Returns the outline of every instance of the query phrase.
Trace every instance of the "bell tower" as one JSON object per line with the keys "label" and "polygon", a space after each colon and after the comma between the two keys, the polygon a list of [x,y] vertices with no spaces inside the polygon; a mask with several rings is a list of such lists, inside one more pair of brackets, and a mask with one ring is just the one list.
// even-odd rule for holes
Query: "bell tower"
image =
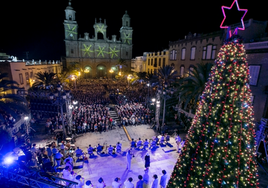
{"label": "bell tower", "polygon": [[132,45],[132,35],[133,31],[131,26],[130,28],[130,18],[128,14],[127,15],[127,11],[125,11],[125,13],[122,18],[122,27],[120,29],[120,36],[123,43],[126,44]]}
{"label": "bell tower", "polygon": [[77,40],[78,25],[75,19],[75,15],[76,11],[74,11],[71,5],[71,0],[69,0],[69,3],[65,10],[65,19],[63,25],[64,23],[65,35],[65,40]]}

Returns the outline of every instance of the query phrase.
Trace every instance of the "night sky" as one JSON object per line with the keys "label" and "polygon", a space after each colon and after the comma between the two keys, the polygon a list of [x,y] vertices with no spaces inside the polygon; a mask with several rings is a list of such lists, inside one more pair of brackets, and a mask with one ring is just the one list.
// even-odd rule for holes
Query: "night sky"
{"label": "night sky", "polygon": [[[122,17],[126,9],[131,19],[131,25],[133,29],[133,57],[142,55],[145,52],[149,52],[160,51],[168,48],[169,41],[174,41],[181,39],[190,32],[195,33],[206,33],[220,30],[219,26],[223,18],[221,10],[221,5],[230,6],[233,0],[213,0],[202,1],[198,0],[186,1],[162,1],[161,3],[156,1],[147,2],[143,1],[112,1],[72,0],[72,6],[76,12],[76,19],[78,23],[78,35],[84,36],[84,32],[89,32],[89,36],[92,37],[94,31],[93,26],[96,18],[106,19],[107,26],[107,36],[111,39],[111,35],[116,35],[119,40],[119,30],[122,24]],[[0,14],[1,18],[0,52],[4,52],[10,55],[14,55],[21,59],[26,59],[26,52],[28,52],[29,59],[54,60],[60,60],[61,56],[65,56],[64,45],[64,31],[63,22],[65,18],[65,13],[64,11],[68,4],[68,0],[5,0],[1,5],[1,9]],[[244,20],[252,19],[263,21],[268,20],[268,15],[265,11],[266,7],[265,2],[260,0],[251,1],[247,0],[239,0],[240,8],[246,8],[249,10]],[[234,10],[227,12],[226,24],[231,24],[239,22],[241,14],[237,10],[234,4]]]}

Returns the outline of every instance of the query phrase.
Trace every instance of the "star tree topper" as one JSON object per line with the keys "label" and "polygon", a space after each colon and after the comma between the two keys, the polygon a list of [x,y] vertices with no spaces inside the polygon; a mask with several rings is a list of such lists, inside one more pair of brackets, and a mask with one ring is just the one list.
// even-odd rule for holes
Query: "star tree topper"
{"label": "star tree topper", "polygon": [[228,28],[229,34],[228,32],[230,38],[232,35],[231,31],[230,30],[230,26],[225,26],[223,25],[226,18],[225,10],[223,9],[228,9],[228,10],[232,9],[233,6],[236,2],[237,10],[239,11],[243,11],[244,13],[242,17],[241,16],[241,21],[242,27],[236,27],[233,33],[233,34],[237,34],[237,30],[245,30],[244,20],[243,22],[243,20],[248,10],[246,9],[240,9],[238,2],[238,0],[234,0],[231,6],[230,7],[224,6],[220,7],[222,8],[222,13],[223,11],[224,18],[221,23],[220,28]]}

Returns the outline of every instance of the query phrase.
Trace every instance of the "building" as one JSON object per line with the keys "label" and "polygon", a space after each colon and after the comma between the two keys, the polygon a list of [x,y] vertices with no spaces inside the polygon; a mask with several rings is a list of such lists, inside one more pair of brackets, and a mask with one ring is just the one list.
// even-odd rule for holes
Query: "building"
{"label": "building", "polygon": [[147,54],[150,52],[145,52],[144,51],[143,56],[138,56],[132,59],[131,64],[131,71],[136,72],[146,72],[146,68]]}
{"label": "building", "polygon": [[[192,66],[198,63],[214,62],[220,48],[221,47],[226,36],[226,30],[220,30],[220,31],[204,34],[189,33],[185,38],[177,41],[169,42],[169,60],[170,64],[174,64],[175,69],[177,70],[180,76],[187,76]],[[244,22],[245,30],[238,30],[238,34],[244,38],[244,43],[251,42],[262,37],[265,33],[267,25],[267,21],[258,21],[251,19]],[[235,24],[231,26],[232,30],[240,25],[239,24]]]}
{"label": "building", "polygon": [[130,25],[130,18],[126,11],[122,18],[122,26],[120,29],[120,38],[118,41],[116,35],[112,35],[112,39],[110,40],[107,35],[107,30],[106,19],[103,23],[101,19],[97,22],[96,18],[93,26],[94,30],[94,36],[90,38],[89,33],[84,33],[84,38],[78,38],[78,24],[75,18],[76,11],[71,7],[71,0],[69,4],[65,10],[65,18],[64,22],[65,36],[65,46],[66,52],[65,63],[67,67],[71,65],[70,64],[75,62],[79,64],[80,68],[88,72],[89,77],[107,77],[108,71],[113,68],[113,70],[118,63],[118,59],[122,59],[126,61],[127,69],[130,70],[130,67],[132,55],[132,35],[133,31]]}
{"label": "building", "polygon": [[252,91],[252,99],[254,114],[255,121],[259,122],[262,118],[268,118],[268,76],[267,78],[268,72],[268,38],[263,38],[263,39],[257,42],[248,43],[244,43],[247,55],[247,60],[249,67],[251,79],[250,77],[250,88]]}
{"label": "building", "polygon": [[[62,63],[59,61],[40,61],[42,60],[36,61],[35,60],[29,61],[21,60],[17,60],[17,58],[12,56],[11,57],[3,53],[0,53],[0,58],[1,73],[8,73],[9,79],[12,80],[16,81],[19,85],[19,87],[25,90],[28,90],[31,86],[35,80],[35,77],[36,73],[41,72],[48,72],[48,73],[52,72],[58,74],[62,73]],[[15,92],[17,91],[12,91]]]}
{"label": "building", "polygon": [[[168,59],[169,57],[169,52],[168,50],[164,50],[160,52],[147,53],[146,66],[146,72],[152,74],[157,74],[159,68],[160,68],[166,65],[169,65]],[[174,66],[173,63],[172,66]]]}

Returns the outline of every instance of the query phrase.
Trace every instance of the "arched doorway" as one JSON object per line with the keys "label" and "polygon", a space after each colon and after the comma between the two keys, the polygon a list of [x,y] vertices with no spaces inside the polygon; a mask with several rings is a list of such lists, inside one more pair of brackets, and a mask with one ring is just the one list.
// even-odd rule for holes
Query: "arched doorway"
{"label": "arched doorway", "polygon": [[84,78],[87,79],[92,78],[92,70],[90,66],[86,66],[84,69]]}
{"label": "arched doorway", "polygon": [[103,78],[107,76],[107,73],[106,66],[102,65],[98,65],[97,68],[97,78]]}

